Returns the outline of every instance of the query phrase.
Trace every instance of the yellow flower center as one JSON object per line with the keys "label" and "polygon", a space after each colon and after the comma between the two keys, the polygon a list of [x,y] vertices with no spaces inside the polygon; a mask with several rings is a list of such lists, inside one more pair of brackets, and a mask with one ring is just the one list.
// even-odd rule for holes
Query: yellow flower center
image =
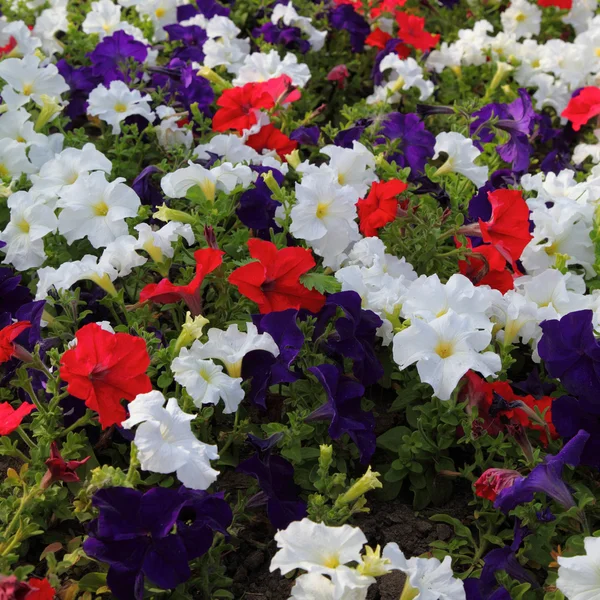
{"label": "yellow flower center", "polygon": [[18,229],[22,232],[26,234],[29,233],[30,229],[30,225],[25,219],[21,219],[17,224]]}
{"label": "yellow flower center", "polygon": [[538,59],[534,59],[536,60],[532,61],[531,66],[534,68],[538,68],[540,65],[540,60]]}
{"label": "yellow flower center", "polygon": [[329,204],[327,203],[320,203],[317,205],[316,216],[317,218],[321,219],[327,215],[328,213],[329,208]]}
{"label": "yellow flower center", "polygon": [[119,102],[114,106],[114,110],[119,113],[123,113],[126,112],[127,108],[127,107],[124,103],[120,102]]}
{"label": "yellow flower center", "polygon": [[340,185],[344,185],[345,183],[345,176],[343,173],[339,173],[338,176],[338,182]]}
{"label": "yellow flower center", "polygon": [[545,253],[549,256],[553,256],[557,253],[559,244],[556,240],[555,242],[554,242],[550,245],[544,248]]}
{"label": "yellow flower center", "polygon": [[109,211],[109,206],[102,200],[93,205],[93,211],[95,215],[99,217],[103,217],[107,215]]}
{"label": "yellow flower center", "polygon": [[24,95],[28,96],[31,95],[31,94],[33,90],[33,85],[31,84],[24,84],[22,90]]}
{"label": "yellow flower center", "polygon": [[27,141],[20,135],[16,137],[16,141],[20,143],[24,143]]}
{"label": "yellow flower center", "polygon": [[520,12],[515,16],[515,20],[518,22],[523,22],[526,20],[526,16],[524,13]]}
{"label": "yellow flower center", "polygon": [[600,57],[600,47],[597,47],[595,50],[595,55],[598,57]]}
{"label": "yellow flower center", "polygon": [[199,372],[200,377],[206,381],[207,383],[211,383],[211,378],[209,374],[203,369],[202,368]]}
{"label": "yellow flower center", "polygon": [[9,170],[8,170],[4,164],[0,163],[0,177],[3,178],[9,176],[10,174]]}
{"label": "yellow flower center", "polygon": [[104,24],[103,26],[102,24],[102,28],[107,34],[110,30],[110,25],[108,24]]}
{"label": "yellow flower center", "polygon": [[336,554],[329,556],[324,558],[323,565],[328,568],[334,569],[336,568],[340,565],[339,556]]}
{"label": "yellow flower center", "polygon": [[156,18],[160,18],[159,19],[165,16],[166,12],[166,10],[162,7],[160,7],[155,10],[155,14]]}
{"label": "yellow flower center", "polygon": [[434,350],[440,358],[445,359],[451,356],[454,352],[453,343],[448,341],[439,341]]}

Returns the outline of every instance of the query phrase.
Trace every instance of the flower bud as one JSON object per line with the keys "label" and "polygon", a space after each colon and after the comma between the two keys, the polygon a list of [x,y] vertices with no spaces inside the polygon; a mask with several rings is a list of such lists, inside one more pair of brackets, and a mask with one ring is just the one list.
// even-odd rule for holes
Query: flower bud
{"label": "flower bud", "polygon": [[349,504],[357,500],[369,491],[373,489],[382,488],[382,484],[378,478],[380,474],[377,472],[372,472],[370,466],[369,466],[366,473],[359,479],[343,494],[336,499],[336,504],[341,505]]}

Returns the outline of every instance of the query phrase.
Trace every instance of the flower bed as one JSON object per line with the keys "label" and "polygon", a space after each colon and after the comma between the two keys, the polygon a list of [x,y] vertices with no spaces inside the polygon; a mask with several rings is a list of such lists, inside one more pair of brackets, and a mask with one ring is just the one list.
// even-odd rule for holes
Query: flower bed
{"label": "flower bed", "polygon": [[597,508],[600,437],[599,242],[600,156],[600,23],[596,0],[483,1],[348,0],[312,1],[120,0],[0,0],[0,365],[0,598],[23,600],[116,598],[358,600],[600,600],[600,515]]}

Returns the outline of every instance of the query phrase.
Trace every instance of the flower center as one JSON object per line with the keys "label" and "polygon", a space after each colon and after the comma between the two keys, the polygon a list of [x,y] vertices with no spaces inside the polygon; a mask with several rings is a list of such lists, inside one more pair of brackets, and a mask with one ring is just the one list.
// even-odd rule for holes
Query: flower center
{"label": "flower center", "polygon": [[29,233],[30,229],[30,225],[25,219],[21,219],[17,224],[18,229],[23,233],[25,234]]}
{"label": "flower center", "polygon": [[345,176],[343,173],[339,173],[338,176],[338,182],[340,185],[344,185],[345,183]]}
{"label": "flower center", "polygon": [[208,372],[204,369],[200,369],[199,372],[200,377],[210,384],[211,382],[211,377]]}
{"label": "flower center", "polygon": [[320,219],[321,219],[327,215],[329,210],[329,204],[327,203],[321,203],[323,202],[317,204],[316,217]]}
{"label": "flower center", "polygon": [[536,60],[532,61],[531,66],[534,68],[539,68],[540,66],[540,60],[538,59],[534,59]]}
{"label": "flower center", "polygon": [[22,136],[18,135],[16,138],[16,141],[20,143],[25,143],[26,141]]}
{"label": "flower center", "polygon": [[328,568],[334,569],[338,567],[340,565],[339,556],[336,554],[330,556],[324,557],[323,565]]}
{"label": "flower center", "polygon": [[526,20],[526,16],[524,13],[520,12],[515,16],[515,20],[518,22],[523,22]]}
{"label": "flower center", "polygon": [[453,355],[454,351],[453,343],[449,341],[439,341],[434,350],[440,358],[445,359]]}
{"label": "flower center", "polygon": [[109,207],[108,206],[104,201],[105,200],[102,200],[93,205],[93,211],[95,215],[99,217],[103,217],[107,215],[109,211]]}
{"label": "flower center", "polygon": [[554,256],[557,252],[559,248],[559,244],[557,240],[550,245],[545,247],[544,248],[545,253],[549,256]]}
{"label": "flower center", "polygon": [[155,10],[155,16],[160,19],[161,18],[165,16],[166,12],[165,8],[161,7],[160,7]]}
{"label": "flower center", "polygon": [[24,95],[28,96],[31,95],[31,94],[33,90],[33,85],[31,84],[24,84],[22,90]]}
{"label": "flower center", "polygon": [[127,107],[124,103],[120,102],[119,102],[114,106],[114,110],[119,113],[123,113],[126,112],[127,108]]}
{"label": "flower center", "polygon": [[4,164],[0,163],[0,177],[8,177],[10,174],[8,170]]}

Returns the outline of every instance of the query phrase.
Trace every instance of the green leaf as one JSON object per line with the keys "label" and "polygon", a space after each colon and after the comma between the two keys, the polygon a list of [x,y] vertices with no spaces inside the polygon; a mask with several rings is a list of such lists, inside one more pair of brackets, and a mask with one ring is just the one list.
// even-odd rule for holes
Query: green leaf
{"label": "green leaf", "polygon": [[472,533],[469,528],[464,525],[457,519],[446,514],[437,514],[430,517],[431,521],[445,523],[453,527],[456,534],[471,541],[475,546],[475,541],[473,537]]}
{"label": "green leaf", "polygon": [[99,572],[93,572],[85,575],[77,582],[79,587],[81,591],[89,591],[94,592],[101,587],[106,586],[107,574]]}
{"label": "green leaf", "polygon": [[321,293],[335,293],[341,291],[341,283],[337,281],[334,277],[323,273],[319,273],[311,272],[312,273],[307,273],[300,277],[300,281],[307,289],[312,290],[314,289]]}
{"label": "green leaf", "polygon": [[407,427],[401,426],[390,429],[377,438],[377,446],[393,452],[398,452],[400,447],[403,445],[403,435],[410,435],[410,431]]}

